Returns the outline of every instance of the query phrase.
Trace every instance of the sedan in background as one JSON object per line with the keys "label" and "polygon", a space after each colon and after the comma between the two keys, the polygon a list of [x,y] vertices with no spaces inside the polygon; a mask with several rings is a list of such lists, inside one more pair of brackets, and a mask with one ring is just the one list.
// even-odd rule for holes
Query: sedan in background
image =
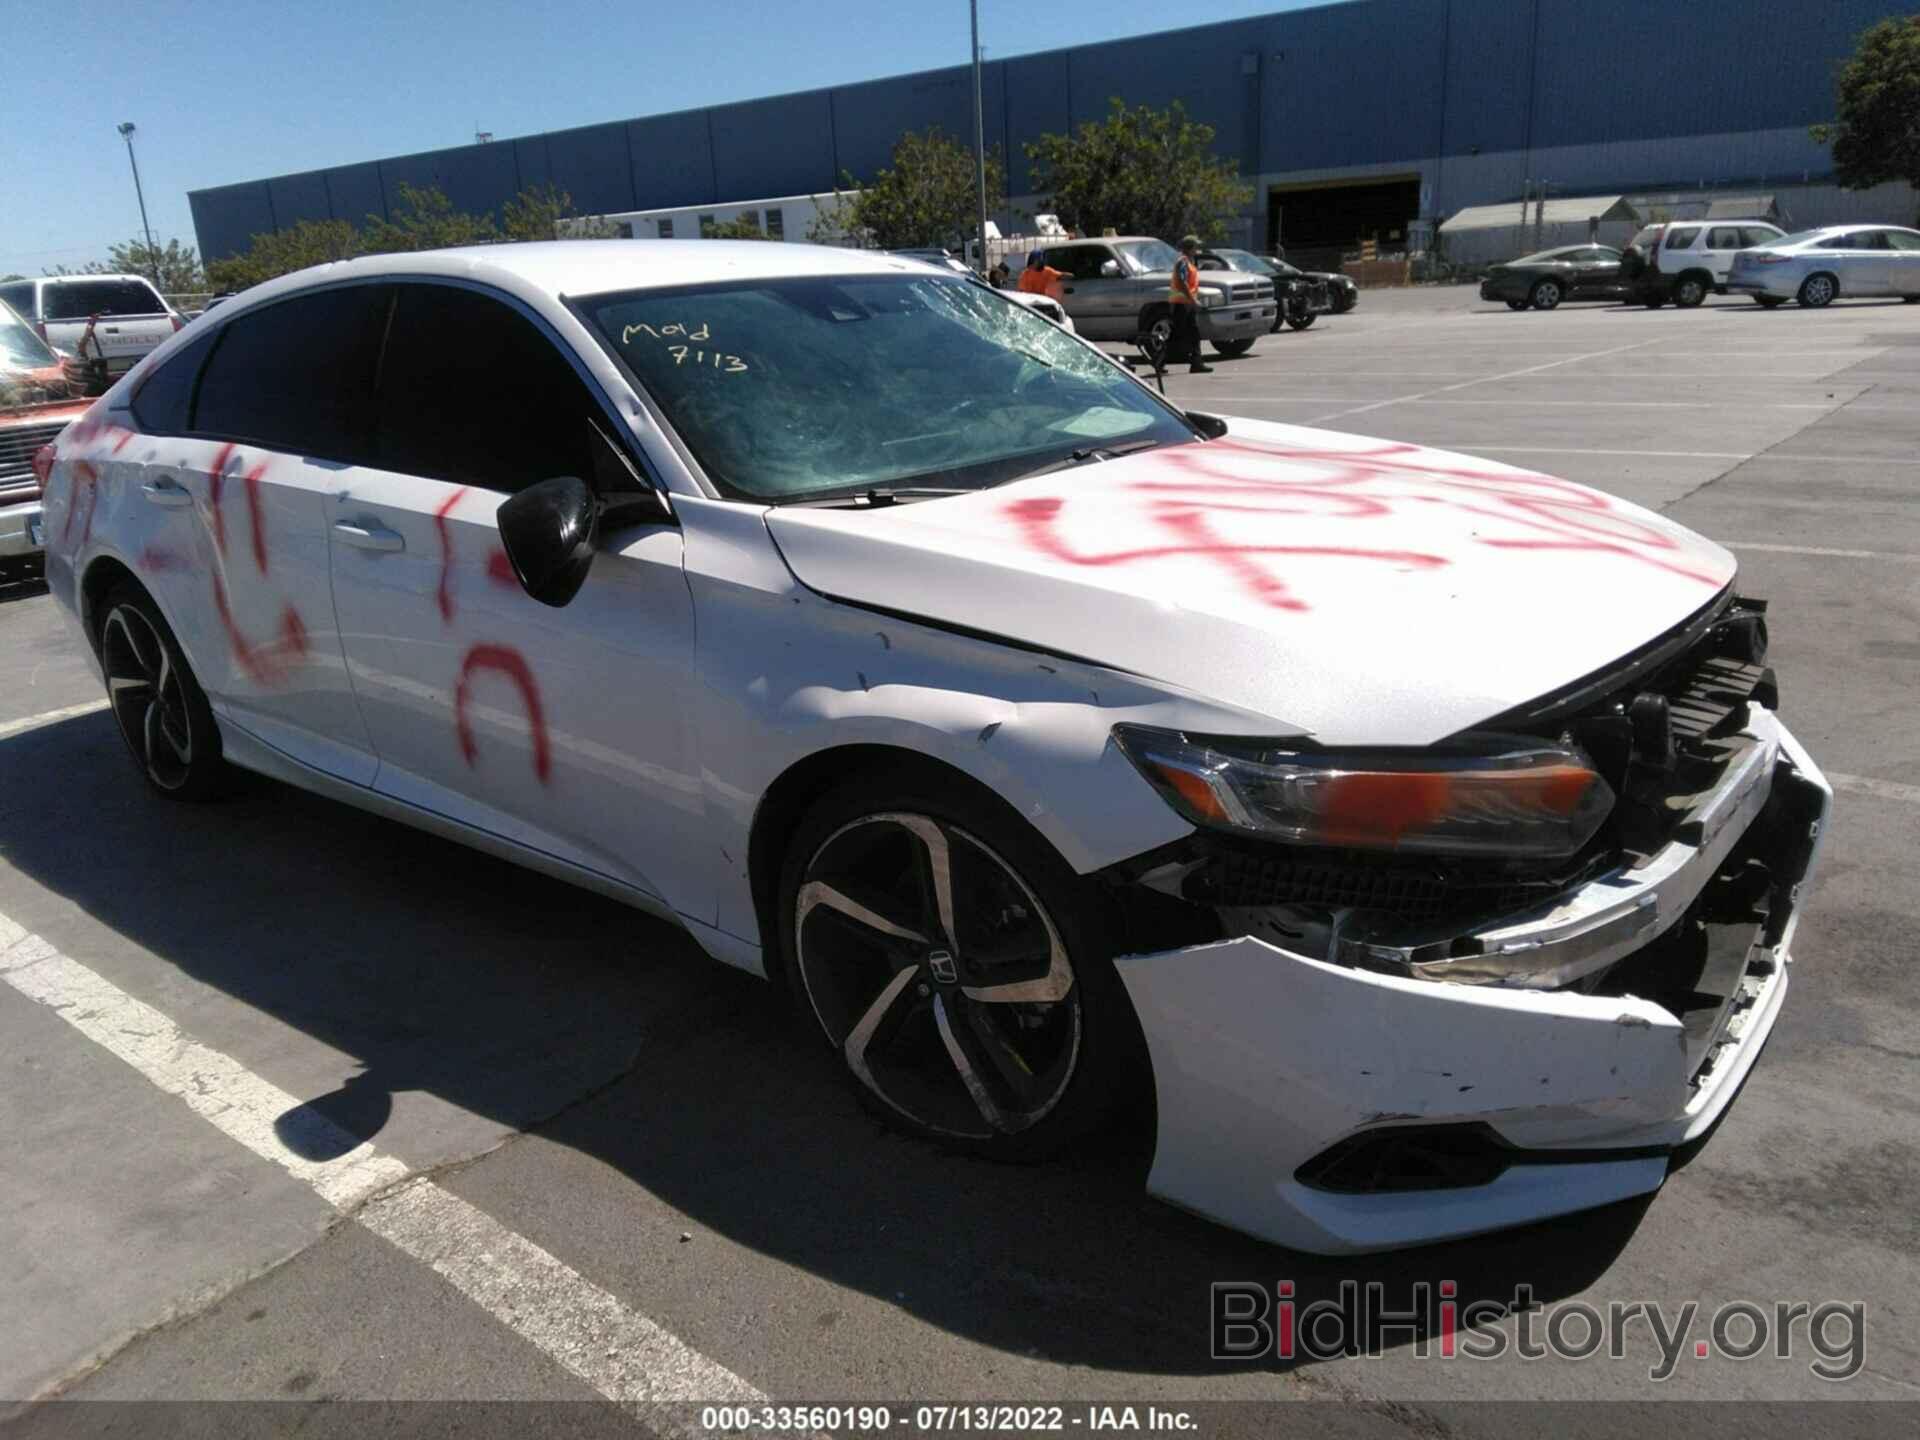
{"label": "sedan in background", "polygon": [[[46,495],[47,583],[105,689],[140,785],[174,801],[217,795],[229,764],[256,770],[629,902],[787,992],[792,1027],[878,1116],[967,1155],[1034,1162],[1114,1123],[1154,1135],[1153,1194],[1275,1242],[1324,1253],[1381,1249],[1478,1233],[1652,1192],[1733,1101],[1781,1012],[1831,787],[1780,719],[1763,605],[1736,592],[1734,555],[1661,514],[1551,476],[1408,444],[1178,408],[1096,349],[974,281],[882,254],[790,244],[648,241],[527,243],[364,257],[260,284],[165,344],[57,440]],[[724,1106],[692,1078],[679,1103]]]}
{"label": "sedan in background", "polygon": [[1285,325],[1299,331],[1309,328],[1320,314],[1332,311],[1334,307],[1328,287],[1322,277],[1310,277],[1268,257],[1259,256],[1245,250],[1224,248],[1201,251],[1199,258],[1202,271],[1230,271],[1271,276],[1274,282],[1277,308],[1271,331],[1278,333]]}
{"label": "sedan in background", "polygon": [[1504,301],[1511,310],[1553,310],[1566,300],[1619,300],[1626,294],[1621,275],[1621,253],[1611,247],[1589,244],[1546,250],[1489,268],[1479,291],[1483,301]]}
{"label": "sedan in background", "polygon": [[1359,300],[1359,286],[1350,276],[1336,272],[1307,272],[1291,264],[1280,253],[1266,257],[1276,280],[1283,278],[1323,283],[1326,287],[1331,306],[1331,313],[1343,314],[1355,309]]}
{"label": "sedan in background", "polygon": [[1805,308],[1822,308],[1841,298],[1899,298],[1906,303],[1920,303],[1920,231],[1901,226],[1830,226],[1785,236],[1767,245],[1741,251],[1734,256],[1726,287],[1730,293],[1751,295],[1762,307],[1775,308],[1792,298]]}

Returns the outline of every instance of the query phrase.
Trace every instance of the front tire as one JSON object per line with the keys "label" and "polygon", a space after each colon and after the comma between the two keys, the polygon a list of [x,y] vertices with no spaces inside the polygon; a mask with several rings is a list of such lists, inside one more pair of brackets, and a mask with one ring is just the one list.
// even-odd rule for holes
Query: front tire
{"label": "front tire", "polygon": [[802,1013],[811,1017],[862,1101],[891,1125],[958,1150],[1009,1160],[1045,1159],[1098,1126],[1121,1099],[1140,1095],[1145,1043],[1112,963],[1105,925],[1088,887],[1024,822],[961,782],[905,767],[852,781],[817,801],[793,834],[782,869],[778,912],[785,973]]}
{"label": "front tire", "polygon": [[172,800],[203,801],[220,795],[229,777],[212,711],[171,630],[150,597],[136,585],[122,583],[108,594],[98,636],[99,654],[111,709],[135,764],[153,789]]}
{"label": "front tire", "polygon": [[1564,297],[1563,289],[1557,281],[1544,280],[1535,284],[1529,296],[1529,302],[1534,309],[1542,311],[1550,311],[1558,308]]}
{"label": "front tire", "polygon": [[1310,310],[1304,310],[1297,312],[1289,312],[1286,317],[1286,322],[1288,326],[1297,331],[1303,331],[1313,325],[1318,317],[1317,313]]}
{"label": "front tire", "polygon": [[1212,348],[1220,355],[1227,358],[1237,358],[1247,354],[1254,348],[1255,338],[1244,338],[1237,340],[1212,342]]}
{"label": "front tire", "polygon": [[1810,276],[1804,281],[1798,292],[1797,301],[1800,306],[1813,309],[1824,308],[1832,303],[1839,293],[1837,281],[1830,275],[1822,273]]}

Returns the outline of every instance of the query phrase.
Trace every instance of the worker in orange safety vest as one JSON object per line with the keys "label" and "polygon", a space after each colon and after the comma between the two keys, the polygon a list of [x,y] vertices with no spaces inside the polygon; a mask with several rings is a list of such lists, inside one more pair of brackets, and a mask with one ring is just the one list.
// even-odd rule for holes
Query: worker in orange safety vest
{"label": "worker in orange safety vest", "polygon": [[1026,266],[1019,280],[1018,289],[1021,293],[1048,295],[1054,293],[1053,287],[1066,277],[1065,273],[1046,264],[1043,252],[1036,250],[1029,253]]}
{"label": "worker in orange safety vest", "polygon": [[1190,374],[1211,373],[1212,367],[1202,362],[1197,314],[1200,277],[1198,258],[1200,243],[1198,235],[1189,234],[1180,241],[1181,256],[1174,265],[1169,284],[1171,331],[1163,359],[1176,363],[1183,357],[1188,358]]}

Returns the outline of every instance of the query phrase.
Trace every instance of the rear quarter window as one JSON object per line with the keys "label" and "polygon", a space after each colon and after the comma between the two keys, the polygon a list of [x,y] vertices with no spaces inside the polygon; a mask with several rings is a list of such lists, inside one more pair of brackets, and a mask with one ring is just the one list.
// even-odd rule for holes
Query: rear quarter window
{"label": "rear quarter window", "polygon": [[182,435],[190,432],[192,403],[196,382],[218,333],[208,333],[181,349],[155,368],[141,383],[132,400],[131,410],[142,431],[150,434]]}
{"label": "rear quarter window", "polygon": [[1661,248],[1671,250],[1690,248],[1701,232],[1701,227],[1679,227],[1668,230]]}

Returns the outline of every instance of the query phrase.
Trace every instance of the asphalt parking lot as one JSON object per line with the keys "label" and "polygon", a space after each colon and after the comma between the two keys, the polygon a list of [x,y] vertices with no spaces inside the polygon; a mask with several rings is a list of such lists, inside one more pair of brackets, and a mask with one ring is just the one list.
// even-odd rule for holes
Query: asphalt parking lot
{"label": "asphalt parking lot", "polygon": [[[1364,294],[1361,307],[1167,385],[1188,406],[1441,446],[1578,480],[1659,510],[1733,547],[1746,593],[1767,597],[1785,717],[1836,784],[1835,819],[1784,1016],[1741,1100],[1709,1143],[1652,1198],[1473,1242],[1353,1261],[1306,1258],[1243,1238],[1145,1199],[1143,1154],[1124,1143],[1037,1170],[958,1160],[880,1129],[767,986],[704,959],[687,938],[639,913],[384,821],[260,780],[213,808],[170,806],[139,786],[87,671],[44,590],[0,591],[0,1259],[0,1397],[83,1399],[801,1401],[1344,1401],[1338,1424],[1366,1434],[1473,1434],[1510,1423],[1477,1400],[1920,1400],[1920,972],[1913,963],[1920,783],[1920,307],[1856,302],[1813,313],[1721,298],[1694,312],[1580,304],[1516,315],[1465,288]],[[1658,1383],[1654,1337],[1630,1327],[1621,1358],[1450,1360],[1396,1331],[1359,1356],[1224,1365],[1209,1358],[1209,1283],[1293,1280],[1302,1300],[1377,1280],[1390,1302],[1450,1280],[1460,1297],[1664,1306],[1860,1302],[1864,1361],[1850,1380],[1820,1379],[1812,1354],[1685,1357]],[[1269,1410],[1208,1410],[1204,1434],[1270,1434]],[[1746,1432],[1804,1428],[1803,1411],[1754,1410]],[[16,1411],[21,1433],[60,1430],[71,1411]],[[1562,1412],[1555,1429],[1612,1429],[1604,1414]]]}

